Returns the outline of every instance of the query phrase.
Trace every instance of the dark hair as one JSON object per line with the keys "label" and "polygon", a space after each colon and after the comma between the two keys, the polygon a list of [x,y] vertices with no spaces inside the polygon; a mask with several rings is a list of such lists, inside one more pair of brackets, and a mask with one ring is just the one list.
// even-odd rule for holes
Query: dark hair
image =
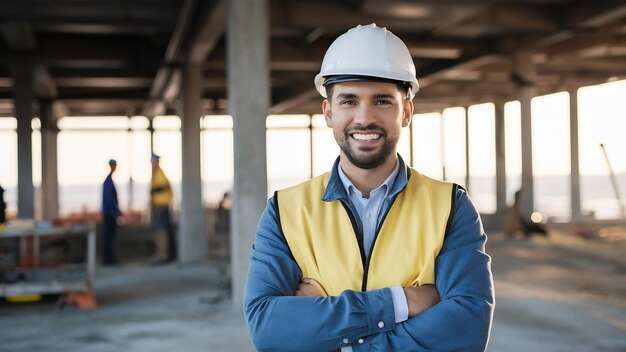
{"label": "dark hair", "polygon": [[[394,83],[398,88],[401,93],[405,96],[405,99],[409,99],[408,96],[408,89],[410,89],[411,85],[407,82],[395,81]],[[334,86],[336,84],[331,84],[325,87],[327,99],[329,102],[332,101],[332,97]]]}

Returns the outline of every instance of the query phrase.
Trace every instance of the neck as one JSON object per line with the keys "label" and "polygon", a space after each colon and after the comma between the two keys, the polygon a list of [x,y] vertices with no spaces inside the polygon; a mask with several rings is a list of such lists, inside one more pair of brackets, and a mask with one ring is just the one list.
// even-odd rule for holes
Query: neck
{"label": "neck", "polygon": [[371,191],[380,186],[389,176],[393,171],[397,163],[397,153],[392,153],[385,162],[377,167],[372,169],[362,169],[349,162],[349,161],[342,153],[340,160],[340,166],[352,183],[361,193],[363,197],[368,198]]}

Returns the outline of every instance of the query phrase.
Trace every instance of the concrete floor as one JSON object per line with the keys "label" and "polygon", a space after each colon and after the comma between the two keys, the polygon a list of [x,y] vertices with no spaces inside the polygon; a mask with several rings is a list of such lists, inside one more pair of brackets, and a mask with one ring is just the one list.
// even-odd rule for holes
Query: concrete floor
{"label": "concrete floor", "polygon": [[[55,300],[50,298],[37,303],[0,303],[0,351],[253,351],[242,317],[231,312],[232,304],[227,296],[226,265],[216,264],[191,266],[163,265],[156,266],[134,265],[98,269],[95,287],[99,309],[84,312],[74,307],[55,308]],[[626,351],[626,236],[608,236],[603,239],[581,239],[566,232],[553,232],[549,238],[506,239],[500,234],[492,234],[487,249],[492,256],[496,287],[497,305],[489,350],[510,352],[523,351]]]}
{"label": "concrete floor", "polygon": [[509,240],[499,236],[492,236],[488,248],[492,257],[497,301],[489,350],[513,352],[520,351],[565,351],[569,352],[606,351],[626,351],[626,254],[626,237],[623,233],[617,234],[609,240],[589,239],[584,240],[569,233],[552,231],[550,238],[533,238],[529,240]]}

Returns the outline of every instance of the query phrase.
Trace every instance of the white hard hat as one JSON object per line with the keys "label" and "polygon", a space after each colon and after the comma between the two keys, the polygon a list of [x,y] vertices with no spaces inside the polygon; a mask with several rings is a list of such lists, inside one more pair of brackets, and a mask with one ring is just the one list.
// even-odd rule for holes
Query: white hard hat
{"label": "white hard hat", "polygon": [[329,84],[348,81],[367,80],[378,80],[403,82],[410,86],[407,97],[412,99],[420,87],[416,78],[416,70],[410,52],[401,39],[383,27],[379,27],[373,24],[367,25],[360,25],[349,30],[340,36],[331,44],[324,57],[320,72],[314,79],[315,87],[323,97],[327,97],[325,86]]}

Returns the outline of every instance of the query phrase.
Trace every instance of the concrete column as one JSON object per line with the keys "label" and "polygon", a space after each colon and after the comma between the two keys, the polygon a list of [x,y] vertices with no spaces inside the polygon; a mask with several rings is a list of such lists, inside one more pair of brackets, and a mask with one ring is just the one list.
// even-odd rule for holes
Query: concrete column
{"label": "concrete column", "polygon": [[231,229],[232,300],[235,311],[242,311],[243,293],[251,248],[254,238],[258,221],[267,201],[266,133],[266,119],[268,112],[270,94],[269,85],[269,14],[266,0],[233,0],[228,2],[227,18],[228,94],[228,108],[234,124],[234,179],[233,206],[231,218]]}
{"label": "concrete column", "polygon": [[578,122],[577,89],[569,89],[570,125],[570,132],[571,176],[571,204],[572,222],[581,219],[581,201],[580,182],[579,159],[579,141]]}
{"label": "concrete column", "polygon": [[[414,136],[413,125],[409,124],[408,128],[409,134],[409,153],[410,157],[408,161],[412,167],[417,168],[415,160],[416,159],[414,151]],[[412,116],[412,120],[410,121],[413,121],[414,116]]]}
{"label": "concrete column", "polygon": [[[129,129],[128,127],[127,132],[129,147],[127,152],[128,158],[128,165],[133,165],[134,162],[133,157],[135,146],[133,142],[133,138],[134,134],[133,129],[129,126],[131,126],[132,116],[128,116]],[[128,198],[127,209],[131,211],[134,207],[134,186],[135,188],[134,182],[132,166],[129,170],[128,191]],[[145,157],[140,160],[144,161]]]}
{"label": "concrete column", "polygon": [[465,132],[465,171],[466,175],[465,176],[465,187],[468,193],[471,193],[470,174],[470,151],[469,124],[469,120],[468,107],[464,107]]}
{"label": "concrete column", "polygon": [[53,100],[40,100],[40,112],[42,147],[42,178],[41,182],[42,210],[42,219],[49,220],[57,218],[59,207],[57,153],[57,143],[58,129],[56,123],[56,117],[53,112]]}
{"label": "concrete column", "polygon": [[14,63],[14,85],[13,90],[15,110],[15,116],[17,119],[17,126],[18,178],[18,218],[27,219],[34,218],[34,192],[32,162],[32,129],[31,125],[33,114],[33,109],[32,105],[34,96],[33,93],[33,60],[31,54],[15,54]]}
{"label": "concrete column", "polygon": [[532,135],[531,108],[531,100],[534,95],[534,89],[529,87],[518,88],[516,95],[521,107],[521,143],[522,165],[522,193],[521,197],[522,201],[521,208],[522,213],[529,216],[532,212],[534,208],[534,184],[533,180]]}
{"label": "concrete column", "polygon": [[314,178],[314,153],[314,141],[313,143],[314,135],[314,130],[312,120],[312,116],[309,116],[309,149],[309,157],[310,165],[309,175],[311,179]]}
{"label": "concrete column", "polygon": [[[155,116],[145,116],[147,117],[149,122],[148,129],[150,136],[150,153],[151,153],[148,157],[147,155],[145,160],[151,160],[151,155],[155,153],[154,144],[155,144],[154,137],[154,126],[153,122]],[[150,197],[149,197],[147,202],[145,205],[147,212],[148,219],[152,219],[153,214],[152,213],[152,206]],[[182,117],[181,119],[181,126],[182,124]]]}
{"label": "concrete column", "polygon": [[153,124],[154,116],[147,116],[149,122],[148,129],[148,130],[150,134],[150,152],[153,153],[154,153],[154,126]]}
{"label": "concrete column", "polygon": [[505,134],[504,111],[504,102],[494,102],[495,110],[495,135],[496,169],[496,214],[504,215],[507,206],[506,201],[506,172],[505,143]]}
{"label": "concrete column", "polygon": [[440,147],[441,149],[440,158],[442,165],[442,180],[446,181],[446,162],[445,153],[446,149],[445,140],[446,142],[445,133],[445,121],[442,109],[440,112],[439,110],[441,124],[440,125]]}
{"label": "concrete column", "polygon": [[535,89],[532,82],[535,75],[531,59],[529,53],[519,53],[514,58],[514,76],[517,80],[516,99],[520,102],[521,114],[521,143],[522,165],[522,180],[521,211],[523,215],[530,216],[534,208],[534,199],[532,143],[531,101],[535,94]]}
{"label": "concrete column", "polygon": [[205,219],[206,215],[202,202],[201,159],[200,126],[203,73],[201,65],[188,63],[183,69],[181,96],[181,119],[182,161],[181,206],[178,237],[179,244],[178,249],[179,260],[184,263],[204,261],[207,257],[208,249],[208,236]]}

